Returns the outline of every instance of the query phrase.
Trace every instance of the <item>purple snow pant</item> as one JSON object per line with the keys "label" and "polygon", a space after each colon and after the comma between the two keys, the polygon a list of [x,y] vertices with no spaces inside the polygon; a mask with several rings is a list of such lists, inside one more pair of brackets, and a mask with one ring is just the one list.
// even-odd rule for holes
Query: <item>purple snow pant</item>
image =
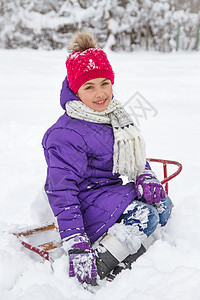
{"label": "purple snow pant", "polygon": [[[144,233],[147,237],[151,235],[155,230],[159,224],[162,226],[166,225],[167,222],[171,214],[172,208],[172,203],[171,199],[167,196],[167,197],[161,200],[160,203],[156,204],[148,205],[143,197],[140,201],[134,199],[117,221],[117,223],[121,223],[125,225],[135,225],[137,224],[139,231]],[[144,213],[146,216],[145,220],[144,218]],[[141,218],[142,213],[143,217]]]}

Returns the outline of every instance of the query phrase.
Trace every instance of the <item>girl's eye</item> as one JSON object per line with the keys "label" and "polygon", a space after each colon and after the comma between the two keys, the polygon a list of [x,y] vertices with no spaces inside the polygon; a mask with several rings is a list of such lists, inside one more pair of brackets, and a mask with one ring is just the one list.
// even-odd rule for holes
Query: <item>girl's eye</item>
{"label": "girl's eye", "polygon": [[102,85],[104,86],[110,84],[108,82],[104,82]]}
{"label": "girl's eye", "polygon": [[92,89],[92,86],[89,86],[85,88],[85,90],[89,90]]}

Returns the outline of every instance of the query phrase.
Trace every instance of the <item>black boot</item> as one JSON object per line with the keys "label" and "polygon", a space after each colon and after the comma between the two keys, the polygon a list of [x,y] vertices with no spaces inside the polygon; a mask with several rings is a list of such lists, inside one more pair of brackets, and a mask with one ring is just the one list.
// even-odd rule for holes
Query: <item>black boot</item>
{"label": "black boot", "polygon": [[137,252],[133,254],[131,254],[124,259],[120,264],[115,267],[111,273],[107,275],[108,280],[112,281],[116,276],[117,275],[122,271],[126,269],[131,269],[132,267],[132,263],[136,261],[140,256],[146,252],[146,250],[144,246],[142,244],[141,246]]}
{"label": "black boot", "polygon": [[119,264],[119,261],[107,250],[104,252],[100,252],[96,251],[96,262],[98,274],[102,280],[103,279]]}
{"label": "black boot", "polygon": [[101,279],[104,279],[106,276],[108,280],[113,280],[115,276],[125,269],[131,269],[131,265],[137,258],[143,254],[146,250],[143,245],[142,245],[136,253],[132,254],[130,254],[124,259],[120,262],[117,258],[100,243],[100,247],[96,250],[96,262],[98,273]]}

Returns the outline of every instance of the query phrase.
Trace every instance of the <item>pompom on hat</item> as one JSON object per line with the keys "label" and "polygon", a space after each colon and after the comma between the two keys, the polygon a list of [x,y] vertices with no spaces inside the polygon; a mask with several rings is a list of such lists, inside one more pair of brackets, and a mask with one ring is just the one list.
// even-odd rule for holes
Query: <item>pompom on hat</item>
{"label": "pompom on hat", "polygon": [[68,80],[70,89],[76,94],[80,87],[86,82],[92,79],[99,78],[106,78],[110,80],[113,85],[114,83],[114,73],[112,68],[109,62],[106,54],[103,50],[98,47],[90,47],[83,51],[75,51],[71,53],[68,57],[66,61],[67,75]]}

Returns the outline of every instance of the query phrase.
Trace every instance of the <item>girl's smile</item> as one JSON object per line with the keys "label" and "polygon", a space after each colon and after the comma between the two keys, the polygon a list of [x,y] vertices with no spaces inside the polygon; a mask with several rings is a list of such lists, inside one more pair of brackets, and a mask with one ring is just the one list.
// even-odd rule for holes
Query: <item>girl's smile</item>
{"label": "girl's smile", "polygon": [[110,80],[105,78],[95,78],[84,83],[79,89],[77,93],[77,95],[81,100],[82,102],[92,109],[100,112],[105,110],[108,106],[112,98],[113,93],[112,89],[112,85]]}

